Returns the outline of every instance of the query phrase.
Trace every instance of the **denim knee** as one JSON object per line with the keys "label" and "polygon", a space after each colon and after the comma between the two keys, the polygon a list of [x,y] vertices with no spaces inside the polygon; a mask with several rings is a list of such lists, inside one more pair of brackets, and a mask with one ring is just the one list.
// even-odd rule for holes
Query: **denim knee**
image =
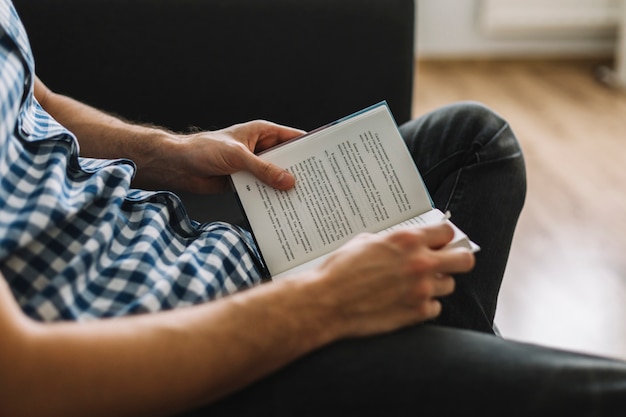
{"label": "denim knee", "polygon": [[425,168],[430,167],[454,155],[465,155],[464,161],[469,164],[472,159],[476,162],[481,162],[522,156],[521,146],[506,120],[484,104],[474,101],[461,101],[444,106],[403,125],[400,129],[406,141],[414,156],[418,158]]}
{"label": "denim knee", "polygon": [[484,165],[487,172],[492,170],[486,166],[497,161],[503,162],[493,166],[493,175],[502,175],[516,177],[515,187],[523,196],[526,186],[524,160],[520,144],[506,120],[484,104],[473,101],[462,101],[447,105],[405,124],[400,128],[415,161],[425,180],[433,182],[432,187],[437,187],[445,176],[460,169],[469,168],[475,165]]}
{"label": "denim knee", "polygon": [[497,160],[505,158],[523,158],[521,146],[510,125],[503,117],[482,103],[473,101],[465,101],[452,104],[446,110],[449,125],[455,126],[457,140],[461,140],[474,153],[479,162],[485,162],[489,160]]}

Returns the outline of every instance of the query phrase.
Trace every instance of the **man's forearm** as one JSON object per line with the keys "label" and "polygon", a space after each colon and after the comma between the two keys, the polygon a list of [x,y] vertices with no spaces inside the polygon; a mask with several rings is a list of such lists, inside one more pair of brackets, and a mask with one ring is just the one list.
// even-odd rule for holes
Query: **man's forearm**
{"label": "man's forearm", "polygon": [[[6,409],[8,415],[118,416],[129,415],[167,415],[217,399],[279,368],[294,359],[334,338],[326,326],[329,320],[317,313],[324,311],[315,307],[304,289],[284,287],[306,285],[304,280],[267,285],[201,306],[163,313],[80,324],[67,323],[50,325],[30,324],[22,334],[21,342],[14,352],[2,351],[5,357],[0,396],[6,396],[1,407],[9,407],[7,400],[19,408]],[[7,361],[12,371],[7,372]]]}
{"label": "man's forearm", "polygon": [[163,129],[128,123],[119,118],[112,116],[69,97],[54,93],[45,86],[40,80],[36,78],[35,87],[35,96],[45,110],[60,123],[77,136],[81,150],[81,156],[112,159],[119,158],[125,158],[133,160],[139,168],[148,165],[154,160],[172,151],[168,148],[176,144],[175,135]]}

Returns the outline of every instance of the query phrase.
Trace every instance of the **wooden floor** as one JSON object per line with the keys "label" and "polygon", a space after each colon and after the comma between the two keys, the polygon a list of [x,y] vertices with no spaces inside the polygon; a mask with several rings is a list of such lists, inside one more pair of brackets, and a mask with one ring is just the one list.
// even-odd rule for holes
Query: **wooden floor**
{"label": "wooden floor", "polygon": [[598,82],[595,73],[602,61],[419,61],[416,70],[414,109],[415,116],[444,104],[459,100],[475,100],[483,102],[508,119],[522,144],[527,164],[528,194],[516,234],[499,301],[496,323],[505,337],[562,348],[626,359],[626,93],[614,91]]}

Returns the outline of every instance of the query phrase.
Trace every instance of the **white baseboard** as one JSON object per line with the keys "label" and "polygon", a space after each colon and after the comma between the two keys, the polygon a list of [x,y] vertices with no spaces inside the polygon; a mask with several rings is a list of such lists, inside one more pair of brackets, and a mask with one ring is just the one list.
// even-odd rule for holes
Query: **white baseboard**
{"label": "white baseboard", "polygon": [[593,33],[610,32],[616,29],[619,21],[620,11],[619,1],[611,0],[483,0],[479,12],[480,27],[486,35],[527,34],[535,34],[539,33],[548,34],[578,34],[582,32]]}

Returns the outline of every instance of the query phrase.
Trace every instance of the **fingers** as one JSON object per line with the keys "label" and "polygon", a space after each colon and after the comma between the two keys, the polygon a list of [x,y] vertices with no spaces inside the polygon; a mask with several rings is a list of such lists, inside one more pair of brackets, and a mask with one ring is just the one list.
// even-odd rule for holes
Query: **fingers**
{"label": "fingers", "polygon": [[442,306],[440,301],[436,299],[431,299],[421,303],[418,307],[416,314],[417,314],[419,318],[418,322],[434,319],[440,315],[442,310]]}
{"label": "fingers", "polygon": [[337,323],[347,326],[348,335],[359,335],[396,328],[432,319],[440,315],[442,308],[440,299],[454,293],[456,282],[451,274],[468,271],[474,266],[474,258],[472,252],[466,249],[442,249],[452,238],[453,232],[449,225],[437,225],[429,227],[418,227],[400,230],[387,234],[361,234],[346,244],[321,266],[321,276],[326,279],[327,288],[339,291],[330,296],[329,305],[334,305],[340,313]]}
{"label": "fingers", "polygon": [[438,224],[425,226],[409,227],[397,230],[391,233],[391,239],[399,245],[408,249],[415,247],[424,245],[432,249],[438,249],[443,247],[451,241],[454,236],[454,229],[448,224],[443,222]]}
{"label": "fingers", "polygon": [[247,170],[266,184],[274,188],[281,190],[287,190],[291,188],[295,185],[295,177],[289,172],[273,164],[263,160],[251,153],[246,153],[245,168]]}
{"label": "fingers", "polygon": [[415,277],[413,284],[409,286],[410,289],[407,294],[407,303],[413,305],[418,305],[426,301],[449,295],[453,293],[455,288],[455,280],[450,274],[437,274]]}
{"label": "fingers", "polygon": [[455,282],[454,278],[450,275],[446,274],[435,274],[433,282],[433,293],[434,297],[440,297],[449,295],[453,293],[455,288]]}
{"label": "fingers", "polygon": [[427,246],[434,249],[438,249],[443,247],[449,243],[453,239],[454,235],[454,229],[448,224],[443,222],[435,225],[425,226],[421,228],[421,232],[423,236],[424,242]]}
{"label": "fingers", "polygon": [[[257,120],[233,127],[236,132],[235,136],[242,136],[248,144],[247,148],[256,152],[265,150],[306,133],[302,130],[280,125],[270,122],[261,120]],[[281,190],[286,190],[292,188],[295,184],[295,179],[293,175],[287,171],[273,164],[263,160],[252,152],[249,151],[244,153],[243,160],[244,169],[250,172],[266,184],[274,188]]]}
{"label": "fingers", "polygon": [[467,272],[473,268],[475,263],[475,256],[470,250],[463,248],[443,249],[453,238],[454,232],[450,225],[445,224],[405,229],[396,231],[387,237],[389,243],[406,253],[407,269],[409,274],[419,274],[433,272],[450,274]]}
{"label": "fingers", "polygon": [[456,248],[452,249],[447,249],[437,250],[434,255],[435,257],[439,259],[440,265],[439,270],[448,274],[457,273],[462,273],[470,271],[475,266],[475,256],[469,249],[463,248]]}
{"label": "fingers", "polygon": [[405,298],[406,304],[413,310],[415,317],[421,320],[427,320],[435,317],[440,314],[441,306],[437,299],[452,294],[455,288],[455,281],[451,274],[467,272],[473,268],[475,261],[474,254],[466,248],[442,249],[450,240],[453,236],[453,229],[447,223],[433,226],[410,229],[399,232],[395,238],[401,245],[406,253],[404,274],[399,274],[409,282]]}

